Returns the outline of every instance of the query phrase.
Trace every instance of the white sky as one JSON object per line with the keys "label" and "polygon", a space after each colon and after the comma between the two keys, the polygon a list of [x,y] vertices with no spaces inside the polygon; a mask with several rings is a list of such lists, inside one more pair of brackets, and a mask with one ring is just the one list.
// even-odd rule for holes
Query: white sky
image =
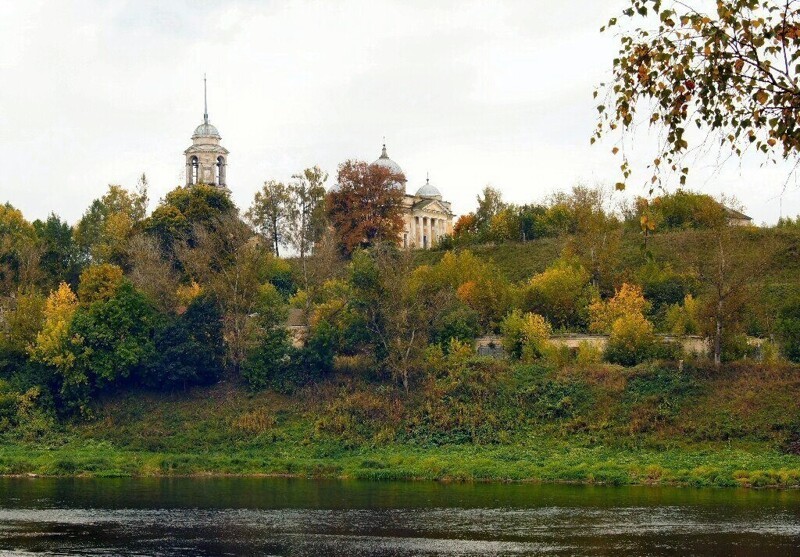
{"label": "white sky", "polygon": [[[236,203],[244,209],[265,179],[281,179],[317,163],[334,176],[337,164],[348,158],[376,159],[385,135],[390,156],[404,169],[412,192],[424,183],[426,172],[459,214],[474,209],[476,194],[488,183],[500,188],[509,202],[532,202],[577,183],[612,184],[618,180],[619,159],[610,155],[611,143],[589,146],[596,115],[591,91],[608,75],[617,45],[614,36],[599,33],[599,27],[619,11],[622,0],[543,0],[495,1],[446,0],[292,1],[23,1],[0,0],[0,202],[9,201],[32,219],[44,217],[52,210],[73,223],[110,182],[132,188],[143,171],[150,180],[151,209],[162,195],[182,182],[183,152],[202,117],[202,74],[209,73],[209,115],[230,152],[228,179]],[[789,166],[763,168],[758,160],[744,160],[715,173],[697,167],[688,184],[694,190],[735,195],[758,223],[800,213],[800,189],[794,180],[784,189]],[[631,183],[625,195],[644,194],[643,175]],[[651,160],[654,153],[643,149],[630,152],[633,162]]]}

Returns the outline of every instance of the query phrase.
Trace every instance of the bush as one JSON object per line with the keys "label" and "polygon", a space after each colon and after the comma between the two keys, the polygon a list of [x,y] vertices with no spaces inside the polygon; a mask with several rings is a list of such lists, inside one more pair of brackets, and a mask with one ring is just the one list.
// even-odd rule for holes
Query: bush
{"label": "bush", "polygon": [[608,333],[618,318],[634,314],[644,315],[651,307],[644,297],[640,286],[623,283],[622,287],[616,291],[614,297],[606,301],[596,300],[589,306],[590,324],[590,331]]}
{"label": "bush", "polygon": [[310,335],[302,349],[292,345],[288,331],[283,328],[269,329],[264,335],[258,347],[249,354],[242,366],[241,374],[252,390],[260,390],[270,388],[278,392],[289,393],[328,373],[333,369],[334,361],[335,332],[330,325],[320,324]]}
{"label": "bush", "polygon": [[585,341],[582,341],[578,347],[576,361],[578,365],[587,366],[585,365],[599,364],[602,360],[603,354],[601,348],[595,345]]}
{"label": "bush", "polygon": [[298,369],[296,360],[299,356],[298,351],[290,344],[288,331],[282,327],[269,330],[265,333],[258,347],[250,353],[242,365],[241,374],[251,389],[260,390],[271,388],[280,392],[290,392],[294,387],[298,379],[295,375]]}
{"label": "bush", "polygon": [[800,363],[800,299],[785,305],[780,311],[777,323],[777,331],[784,356],[791,361]]}
{"label": "bush", "polygon": [[596,290],[590,284],[590,276],[587,270],[579,264],[564,260],[560,260],[545,271],[533,277],[523,292],[523,310],[541,315],[557,328],[564,329],[582,330],[586,327],[588,320],[588,307],[591,300],[596,297]]}
{"label": "bush", "polygon": [[501,326],[503,337],[503,347],[512,358],[530,362],[544,357],[549,345],[549,338],[552,333],[552,328],[545,318],[540,315],[531,313],[522,314],[519,310],[515,310],[506,317]]}
{"label": "bush", "polygon": [[472,342],[478,335],[480,331],[480,326],[479,322],[480,316],[478,312],[463,304],[458,304],[452,310],[445,313],[434,323],[431,338],[432,343],[446,345],[453,339],[463,342]]}
{"label": "bush", "polygon": [[626,366],[632,366],[652,358],[656,347],[656,339],[654,335],[652,323],[639,314],[631,314],[618,318],[613,324],[605,354],[607,361]]}

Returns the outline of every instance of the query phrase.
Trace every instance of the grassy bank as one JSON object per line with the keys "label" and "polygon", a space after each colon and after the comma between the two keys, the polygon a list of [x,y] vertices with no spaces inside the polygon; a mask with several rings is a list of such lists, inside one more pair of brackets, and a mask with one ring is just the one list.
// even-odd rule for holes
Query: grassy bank
{"label": "grassy bank", "polygon": [[108,398],[95,407],[92,419],[67,423],[41,437],[16,431],[0,444],[0,474],[135,476],[210,474],[263,474],[384,480],[411,479],[462,481],[524,481],[709,486],[800,487],[800,457],[787,448],[796,434],[800,388],[800,374],[795,366],[737,366],[713,374],[703,369],[678,370],[657,365],[628,369],[606,366],[561,370],[520,367],[494,385],[483,384],[483,396],[472,392],[460,393],[471,404],[463,406],[453,391],[430,388],[441,404],[420,394],[407,395],[380,384],[334,377],[322,384],[288,396],[270,392],[251,394],[232,382],[170,395],[139,392]]}
{"label": "grassy bank", "polygon": [[632,449],[602,446],[575,446],[531,439],[528,443],[483,447],[448,446],[432,448],[397,445],[375,448],[339,449],[322,444],[296,447],[281,443],[270,449],[229,452],[196,452],[180,453],[136,451],[115,447],[107,442],[71,441],[58,448],[8,444],[0,448],[0,470],[4,474],[30,474],[60,476],[147,476],[215,474],[266,475],[374,480],[511,481],[569,482],[622,485],[635,484],[705,486],[800,487],[800,458],[780,454],[762,446],[710,445],[659,450],[654,448]]}

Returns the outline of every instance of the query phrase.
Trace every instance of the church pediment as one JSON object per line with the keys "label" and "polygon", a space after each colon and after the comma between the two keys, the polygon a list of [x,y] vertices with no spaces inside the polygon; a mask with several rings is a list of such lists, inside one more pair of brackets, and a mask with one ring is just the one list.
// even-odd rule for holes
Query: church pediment
{"label": "church pediment", "polygon": [[422,211],[441,214],[450,216],[452,213],[449,207],[440,201],[435,199],[426,199],[412,205],[412,212]]}

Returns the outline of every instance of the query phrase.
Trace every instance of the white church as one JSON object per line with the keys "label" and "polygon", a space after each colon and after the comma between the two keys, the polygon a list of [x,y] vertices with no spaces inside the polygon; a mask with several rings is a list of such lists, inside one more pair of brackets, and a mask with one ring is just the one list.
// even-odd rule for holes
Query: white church
{"label": "white church", "polygon": [[[408,249],[418,248],[425,249],[435,246],[443,235],[452,234],[454,216],[450,202],[444,201],[440,191],[428,180],[413,194],[408,193],[406,183],[401,184],[405,194],[403,202],[404,229],[397,243]],[[226,170],[229,151],[221,145],[221,137],[217,128],[209,122],[207,100],[204,86],[204,108],[203,123],[196,127],[192,136],[192,145],[184,151],[186,170],[186,185],[205,184],[214,185],[221,188],[227,188]],[[399,165],[389,157],[384,143],[380,157],[371,164],[382,166],[394,173],[405,175]]]}

